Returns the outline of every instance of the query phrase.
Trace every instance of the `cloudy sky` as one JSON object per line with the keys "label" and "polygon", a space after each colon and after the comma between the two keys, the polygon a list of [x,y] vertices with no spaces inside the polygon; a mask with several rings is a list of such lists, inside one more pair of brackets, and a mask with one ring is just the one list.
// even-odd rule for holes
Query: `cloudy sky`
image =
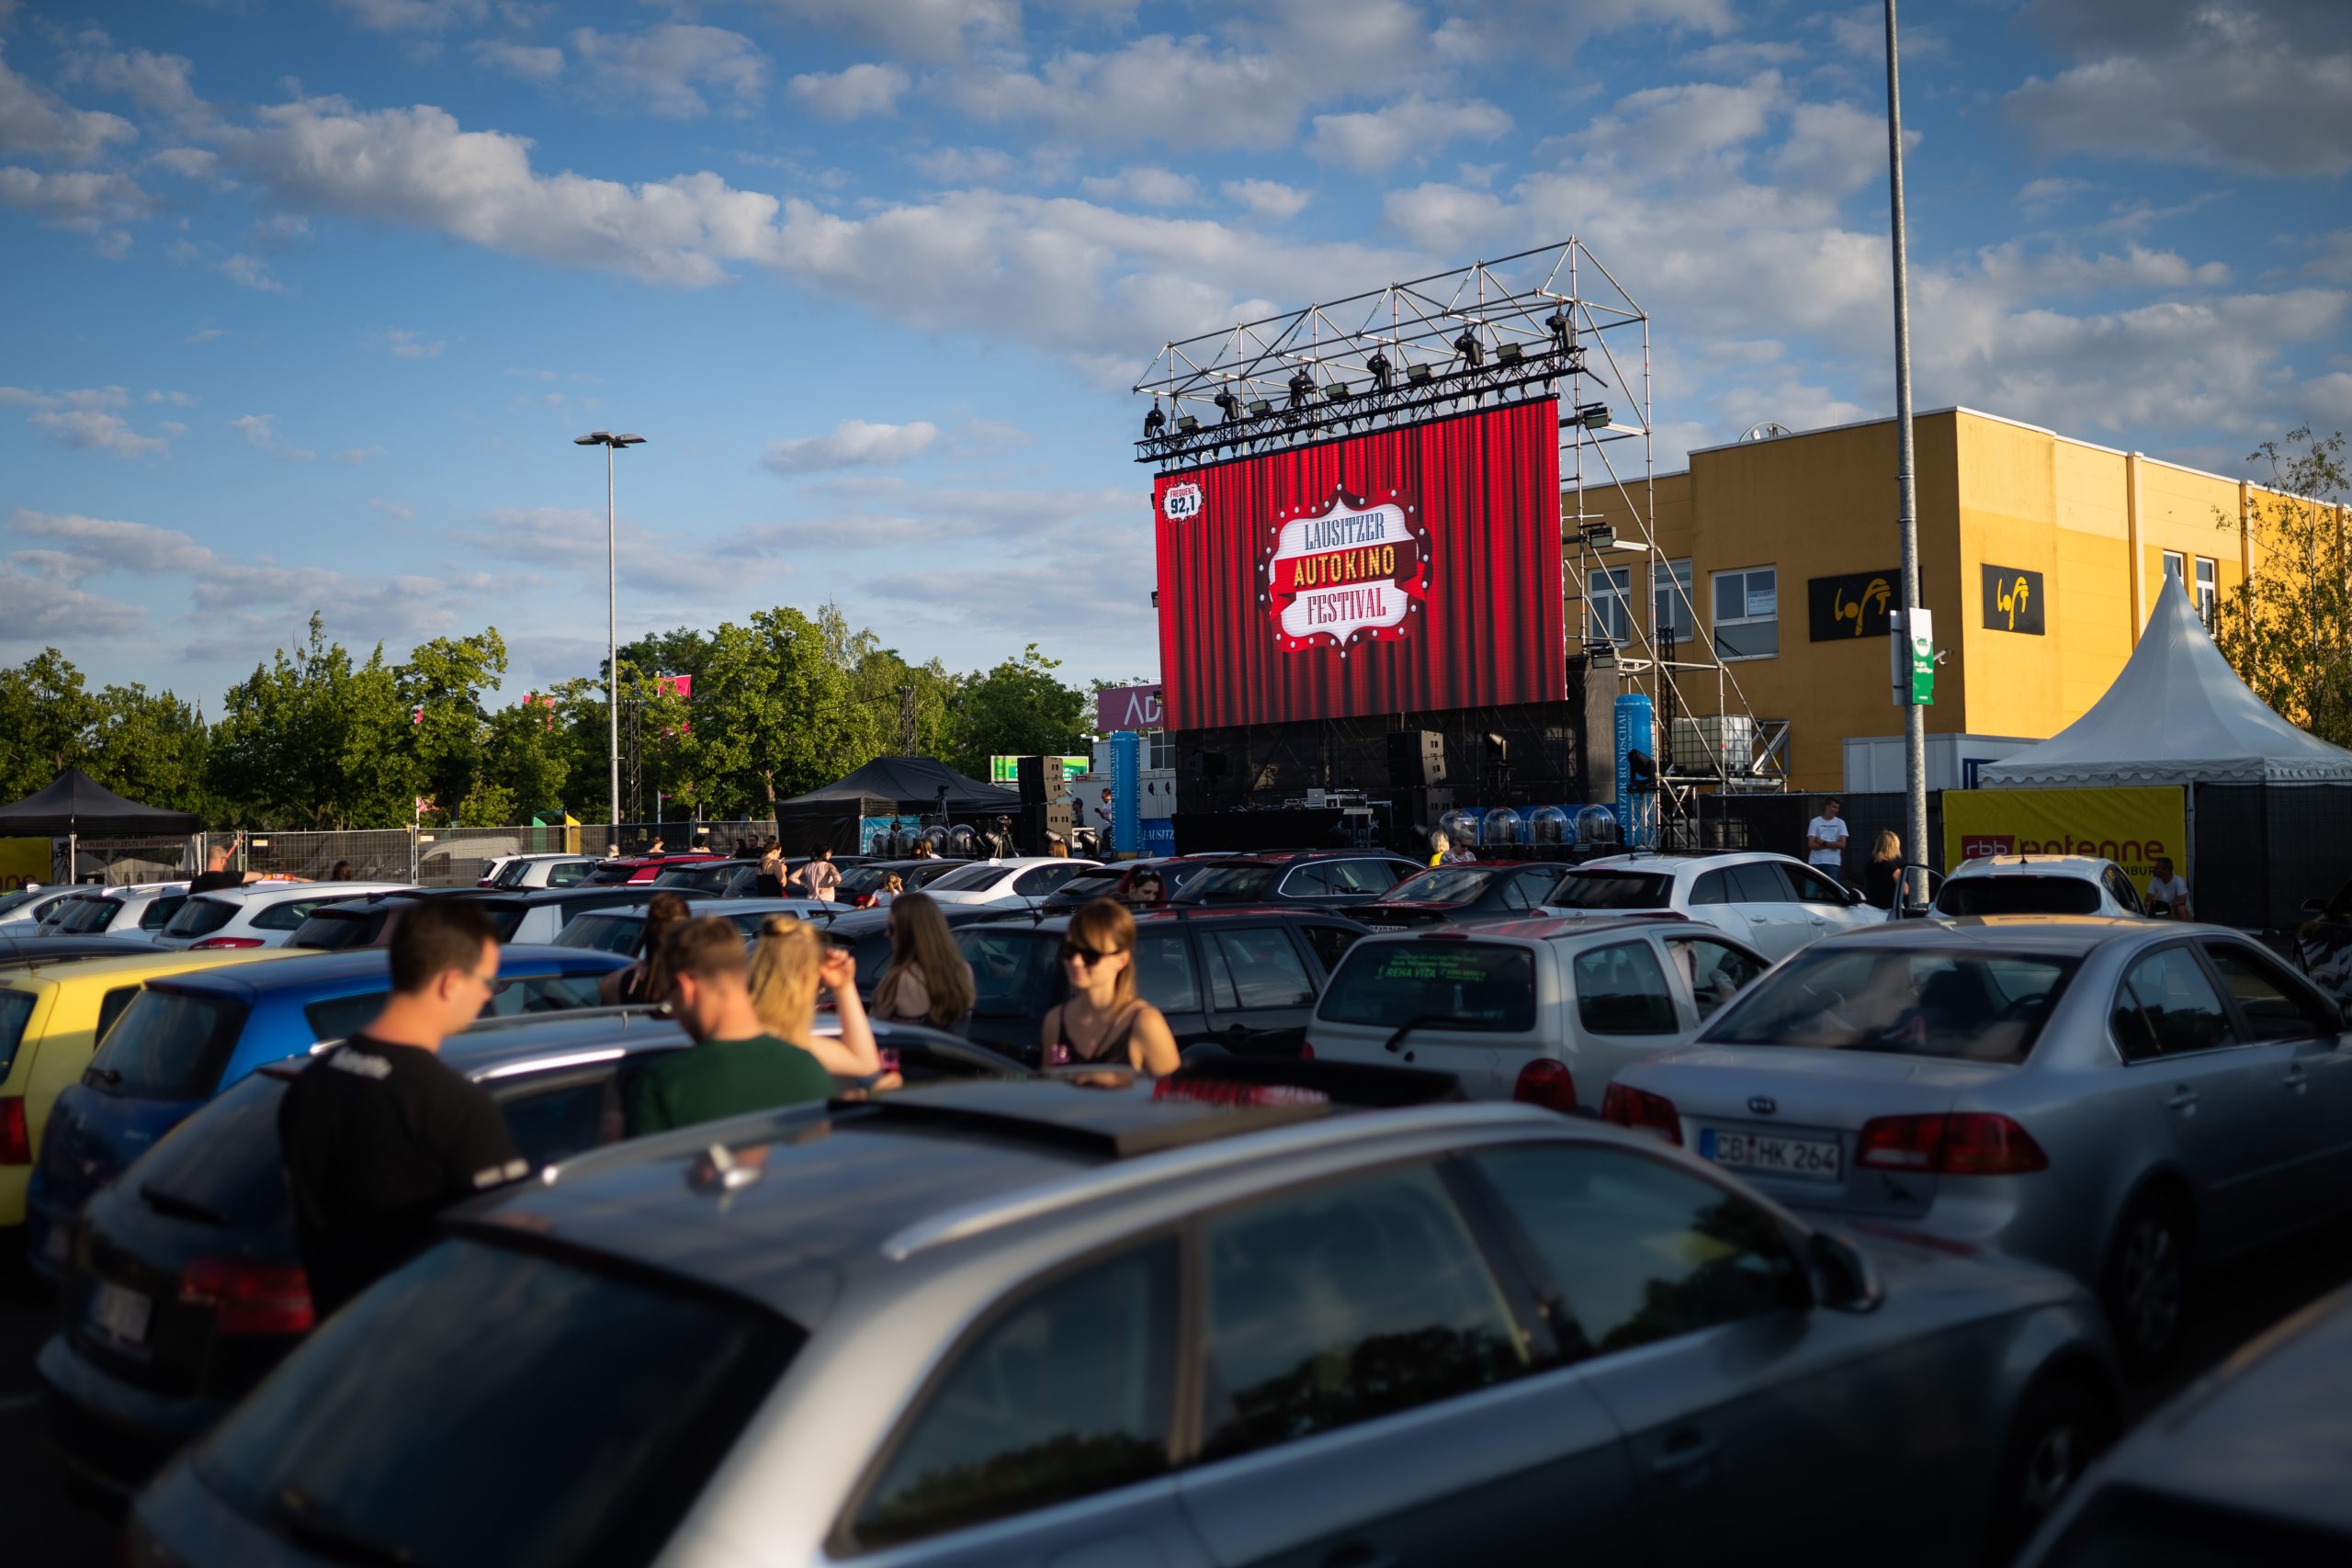
{"label": "cloudy sky", "polygon": [[[93,673],[208,700],[322,609],[335,635],[390,645],[496,623],[518,654],[512,689],[593,670],[604,638],[603,461],[569,437],[607,424],[651,438],[620,459],[622,634],[833,598],[907,653],[972,667],[1038,640],[1081,676],[1152,668],[1148,480],[1127,459],[1140,406],[1125,389],[1166,338],[1533,244],[1580,236],[1656,319],[1658,423],[1668,460],[1768,418],[1802,430],[1891,408],[1880,9],[1766,0],[1264,0],[1236,6],[1162,0],[163,0],[84,6],[0,0],[0,264],[8,302],[0,405],[0,659],[58,645]],[[1908,0],[1905,85],[1919,406],[1967,404],[2233,474],[2254,442],[2303,422],[2352,426],[2352,6],[2342,0]]]}

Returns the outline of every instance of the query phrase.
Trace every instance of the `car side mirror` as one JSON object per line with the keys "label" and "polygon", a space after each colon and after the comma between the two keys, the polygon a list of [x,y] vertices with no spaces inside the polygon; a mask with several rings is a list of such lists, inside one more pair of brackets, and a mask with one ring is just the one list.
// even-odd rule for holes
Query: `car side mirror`
{"label": "car side mirror", "polygon": [[1820,1305],[1838,1311],[1864,1314],[1875,1310],[1884,1299],[1883,1286],[1874,1264],[1861,1249],[1841,1236],[1825,1231],[1812,1234],[1808,1262],[1814,1281],[1815,1300]]}

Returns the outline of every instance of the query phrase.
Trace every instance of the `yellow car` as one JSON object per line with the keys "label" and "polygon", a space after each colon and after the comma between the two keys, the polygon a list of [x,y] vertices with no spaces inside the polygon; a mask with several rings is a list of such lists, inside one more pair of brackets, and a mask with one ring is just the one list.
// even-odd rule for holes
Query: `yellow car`
{"label": "yellow car", "polygon": [[146,981],[211,967],[300,956],[286,950],[158,951],[153,954],[0,967],[0,1228],[24,1224],[27,1189],[51,1107],[62,1089],[79,1079],[107,1030]]}

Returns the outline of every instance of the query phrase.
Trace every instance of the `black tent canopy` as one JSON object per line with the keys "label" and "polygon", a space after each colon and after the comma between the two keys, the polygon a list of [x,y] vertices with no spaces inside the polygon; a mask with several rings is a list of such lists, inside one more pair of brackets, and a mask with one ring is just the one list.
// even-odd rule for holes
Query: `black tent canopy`
{"label": "black tent canopy", "polygon": [[874,808],[864,815],[925,812],[938,809],[939,789],[946,787],[946,809],[952,814],[1017,811],[1021,804],[1018,794],[973,779],[933,759],[913,756],[887,756],[875,759],[833,784],[777,803],[779,814],[806,807],[836,811],[853,804],[871,803]]}
{"label": "black tent canopy", "polygon": [[195,814],[150,807],[126,798],[100,785],[78,769],[69,768],[49,785],[18,802],[0,808],[0,836],[118,836],[187,834],[200,829],[203,820]]}

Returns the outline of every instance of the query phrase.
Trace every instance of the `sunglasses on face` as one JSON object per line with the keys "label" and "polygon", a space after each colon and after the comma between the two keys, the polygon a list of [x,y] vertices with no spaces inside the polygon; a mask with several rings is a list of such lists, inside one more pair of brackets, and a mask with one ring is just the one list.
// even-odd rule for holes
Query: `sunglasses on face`
{"label": "sunglasses on face", "polygon": [[1095,950],[1065,941],[1060,945],[1060,953],[1064,960],[1076,960],[1088,968],[1116,954],[1125,950]]}

